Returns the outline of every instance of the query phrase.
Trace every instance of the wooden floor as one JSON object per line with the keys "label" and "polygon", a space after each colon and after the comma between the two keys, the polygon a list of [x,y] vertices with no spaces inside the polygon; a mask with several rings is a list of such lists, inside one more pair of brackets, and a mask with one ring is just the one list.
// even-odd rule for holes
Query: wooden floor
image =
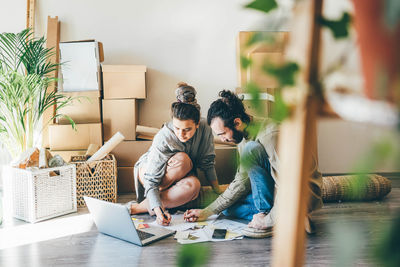
{"label": "wooden floor", "polygon": [[[17,240],[0,240],[2,247],[0,251],[0,266],[119,266],[174,266],[176,262],[176,256],[181,246],[171,237],[142,248],[123,241],[99,234],[89,218],[86,209],[81,209],[78,213],[35,224],[27,224],[18,220],[6,221],[0,228],[0,238],[4,238],[9,231],[18,231],[20,240],[33,234],[33,239],[21,243]],[[324,208],[315,213],[314,217],[317,228],[317,234],[308,237],[306,266],[327,266],[338,265],[377,266],[371,258],[370,248],[383,232],[382,228],[400,211],[400,179],[392,179],[392,192],[382,201],[359,203],[335,203],[325,204]],[[209,266],[265,266],[269,264],[271,251],[271,238],[258,240],[246,238],[242,240],[214,243],[203,243],[211,249]],[[54,233],[55,238],[48,236],[46,240],[35,241],[34,231],[42,231]],[[119,202],[126,202],[132,195],[121,195]],[[72,219],[82,219],[82,224],[78,220],[76,226],[72,225]],[[79,229],[79,233],[71,234],[71,228]],[[90,220],[89,225],[87,230],[82,226]],[[49,230],[52,222],[57,229]],[[66,230],[62,229],[67,225],[71,226]],[[25,232],[31,234],[21,234]]]}

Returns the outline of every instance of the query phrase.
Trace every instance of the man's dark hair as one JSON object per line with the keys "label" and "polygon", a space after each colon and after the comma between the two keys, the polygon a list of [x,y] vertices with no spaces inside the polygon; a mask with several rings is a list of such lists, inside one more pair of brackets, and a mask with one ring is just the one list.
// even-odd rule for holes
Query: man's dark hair
{"label": "man's dark hair", "polygon": [[180,120],[192,120],[197,124],[199,123],[200,119],[200,112],[198,108],[192,104],[189,104],[181,102],[174,102],[171,107],[172,118],[173,117]]}
{"label": "man's dark hair", "polygon": [[213,119],[217,117],[223,120],[224,126],[234,130],[234,119],[239,118],[245,123],[250,123],[250,116],[245,112],[245,108],[241,99],[237,95],[232,92],[227,90],[224,90],[219,93],[220,98],[212,103],[208,111],[207,120],[208,124],[210,125]]}

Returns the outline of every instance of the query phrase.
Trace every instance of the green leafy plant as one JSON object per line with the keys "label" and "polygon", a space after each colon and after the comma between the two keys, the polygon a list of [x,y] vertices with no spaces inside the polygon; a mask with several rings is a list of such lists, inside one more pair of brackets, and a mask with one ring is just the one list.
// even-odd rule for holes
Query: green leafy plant
{"label": "green leafy plant", "polygon": [[345,12],[344,11],[341,18],[337,20],[329,20],[321,16],[318,21],[321,25],[321,26],[326,27],[331,31],[335,39],[337,39],[346,38],[349,34],[349,26],[351,22],[351,17],[349,13]]}
{"label": "green leafy plant", "polygon": [[177,263],[176,265],[180,267],[194,267],[205,266],[208,261],[210,253],[210,249],[208,246],[201,244],[189,244],[185,245],[182,245],[178,252],[177,259]]}
{"label": "green leafy plant", "polygon": [[43,37],[39,38],[34,38],[32,33],[28,28],[16,34],[14,33],[6,33],[0,34],[0,141],[4,143],[13,157],[15,157],[25,150],[38,145],[43,125],[46,125],[56,117],[66,117],[71,123],[73,128],[76,125],[70,117],[60,114],[55,115],[47,122],[42,123],[43,114],[47,110],[56,107],[56,111],[69,104],[73,98],[66,97],[54,91],[49,92],[48,87],[56,82],[57,78],[52,78],[47,75],[57,68],[59,64],[51,63],[49,59],[54,55],[54,51],[49,48],[45,48],[46,41]]}

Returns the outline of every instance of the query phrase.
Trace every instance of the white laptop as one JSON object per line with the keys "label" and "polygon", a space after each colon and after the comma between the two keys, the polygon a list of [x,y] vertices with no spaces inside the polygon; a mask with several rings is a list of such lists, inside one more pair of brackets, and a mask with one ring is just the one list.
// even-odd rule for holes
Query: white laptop
{"label": "white laptop", "polygon": [[160,227],[153,227],[137,230],[128,210],[126,206],[96,199],[91,197],[84,196],[84,199],[95,223],[99,231],[104,234],[141,246],[144,246],[174,234],[176,232]]}

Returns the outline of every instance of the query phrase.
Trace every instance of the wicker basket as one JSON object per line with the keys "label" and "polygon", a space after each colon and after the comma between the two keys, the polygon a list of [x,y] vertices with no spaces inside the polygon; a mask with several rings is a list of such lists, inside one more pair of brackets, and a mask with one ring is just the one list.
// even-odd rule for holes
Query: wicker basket
{"label": "wicker basket", "polygon": [[10,185],[13,207],[13,217],[33,223],[70,213],[77,211],[76,198],[76,176],[75,167],[72,163],[68,165],[59,167],[34,170],[27,170],[9,167],[5,171]]}
{"label": "wicker basket", "polygon": [[109,201],[115,203],[117,199],[117,169],[115,155],[110,154],[102,160],[90,162],[90,167],[86,160],[85,156],[71,156],[71,163],[76,164],[76,176],[77,198],[77,203],[78,207],[85,207],[86,205],[82,196],[88,196],[103,200]]}
{"label": "wicker basket", "polygon": [[370,174],[365,176],[348,175],[340,176],[331,176],[323,177],[322,195],[324,202],[345,201],[367,201],[381,199],[391,192],[391,181],[385,177],[375,174]]}

